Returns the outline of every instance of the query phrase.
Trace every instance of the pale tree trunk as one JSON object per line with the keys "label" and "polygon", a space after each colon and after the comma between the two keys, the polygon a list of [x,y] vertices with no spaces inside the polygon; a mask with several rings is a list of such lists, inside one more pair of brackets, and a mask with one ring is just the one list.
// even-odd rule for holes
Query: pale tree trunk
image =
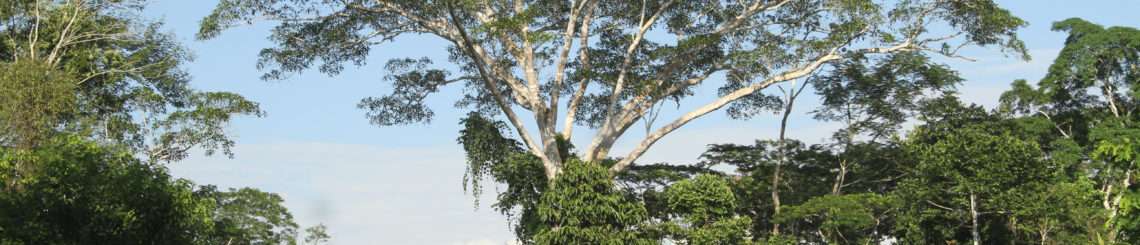
{"label": "pale tree trunk", "polygon": [[970,200],[970,205],[971,227],[972,245],[979,245],[981,238],[979,231],[979,214],[977,210],[977,199],[975,194],[972,191],[969,196]]}
{"label": "pale tree trunk", "polygon": [[847,163],[848,163],[846,159],[840,161],[839,170],[836,175],[831,192],[832,195],[841,195],[841,189],[845,181],[845,177],[848,171],[847,167]]}
{"label": "pale tree trunk", "polygon": [[[1119,208],[1125,191],[1128,190],[1131,183],[1132,174],[1131,165],[1125,173],[1125,176],[1121,182],[1120,191],[1112,199],[1110,204],[1107,196],[1105,199],[1105,203],[1109,208],[1109,216],[1106,222],[1106,227],[1108,227],[1108,236],[1107,238],[1110,244],[1115,243],[1119,233],[1116,226],[1116,219],[1119,214]],[[1109,185],[1108,190],[1110,195],[1113,187]]]}
{"label": "pale tree trunk", "polygon": [[[451,9],[446,18],[426,18],[403,10],[392,4],[381,1],[380,8],[402,16],[453,43],[471,58],[484,84],[500,110],[504,113],[528,151],[541,159],[548,179],[553,179],[559,172],[565,159],[560,156],[558,143],[559,139],[569,140],[573,129],[573,121],[588,86],[588,80],[583,80],[569,98],[561,131],[557,130],[559,111],[568,63],[573,58],[581,60],[581,68],[589,69],[591,65],[587,53],[590,36],[590,21],[600,1],[594,0],[574,1],[561,37],[562,43],[554,52],[552,82],[545,83],[541,72],[543,63],[536,49],[542,49],[541,44],[531,42],[529,25],[520,26],[517,37],[509,33],[493,34],[486,37],[500,44],[487,50],[481,45],[486,40],[473,40],[466,32],[467,24]],[[628,90],[628,77],[634,66],[633,60],[647,32],[660,21],[677,0],[671,0],[653,9],[640,9],[640,16],[633,28],[633,33],[617,72],[613,87],[604,89],[610,90],[610,97],[601,126],[583,153],[586,161],[597,161],[607,158],[611,149],[628,128],[646,113],[646,108],[667,98],[638,93],[629,100],[622,101],[622,92]],[[768,78],[722,96],[714,101],[687,113],[650,132],[623,158],[610,169],[611,173],[617,173],[625,170],[661,138],[693,120],[707,114],[743,97],[775,84],[801,78],[819,69],[824,65],[845,58],[840,52],[885,54],[901,51],[921,50],[927,39],[917,40],[917,34],[891,46],[845,50],[846,44],[837,45],[815,57]],[[712,35],[728,33],[749,27],[746,21],[763,12],[775,11],[792,0],[755,1],[741,9],[739,14],[706,34]],[[713,74],[727,68],[713,68],[701,76],[664,87],[671,94],[699,84]],[[539,137],[532,137],[526,123],[512,110],[515,105],[533,113]],[[495,10],[488,5],[473,14],[475,24],[488,25],[497,20]],[[493,53],[508,54],[516,63],[503,64]],[[650,80],[660,83],[670,79],[668,70]],[[571,57],[574,38],[579,40],[579,57]],[[527,8],[522,1],[516,1],[513,7],[515,12],[522,12]],[[541,94],[544,87],[552,87],[546,96]],[[508,90],[500,89],[505,84]]]}

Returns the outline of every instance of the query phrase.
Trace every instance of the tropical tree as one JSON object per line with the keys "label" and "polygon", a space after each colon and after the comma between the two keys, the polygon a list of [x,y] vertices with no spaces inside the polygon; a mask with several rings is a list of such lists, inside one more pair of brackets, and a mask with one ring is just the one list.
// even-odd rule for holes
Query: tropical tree
{"label": "tropical tree", "polygon": [[0,4],[0,66],[4,67],[0,74],[0,124],[0,145],[27,148],[33,147],[54,132],[70,132],[124,145],[153,162],[169,162],[185,158],[192,147],[201,147],[209,154],[219,150],[229,154],[234,143],[225,133],[224,127],[234,115],[262,115],[258,105],[234,93],[196,91],[189,86],[190,77],[181,66],[190,59],[190,54],[176,42],[173,36],[163,32],[161,23],[148,21],[137,17],[145,5],[145,1],[97,1],[85,0],[63,1],[15,0]]}
{"label": "tropical tree", "polygon": [[1136,235],[1120,234],[1121,210],[1128,193],[1135,188],[1135,175],[1140,168],[1134,157],[1140,150],[1134,146],[1140,134],[1135,128],[1140,115],[1139,93],[1140,69],[1140,30],[1129,27],[1105,27],[1077,18],[1073,18],[1053,23],[1053,30],[1068,33],[1065,45],[1043,79],[1033,86],[1024,80],[1015,80],[1010,91],[1003,94],[1001,112],[1035,119],[1037,127],[1048,129],[1052,133],[1041,133],[1041,142],[1065,152],[1078,178],[1085,178],[1096,187],[1102,208],[1107,216],[1103,224],[1108,234],[1100,234],[1103,243],[1115,243]]}
{"label": "tropical tree", "polygon": [[[635,123],[646,120],[647,135],[609,167],[611,172],[624,172],[658,140],[686,124],[723,107],[765,100],[764,88],[805,77],[838,62],[860,57],[887,55],[902,52],[920,52],[963,58],[956,52],[967,45],[995,46],[1026,59],[1023,44],[1013,32],[1026,24],[989,0],[876,2],[852,0],[712,1],[466,1],[325,1],[223,0],[203,22],[198,38],[210,39],[230,27],[263,19],[278,21],[270,38],[276,45],[263,50],[259,67],[268,68],[265,79],[277,79],[314,67],[333,76],[349,65],[364,65],[372,47],[398,41],[399,36],[421,34],[448,41],[449,61],[459,68],[450,70],[434,67],[431,59],[401,58],[387,62],[388,80],[393,83],[391,94],[363,99],[358,106],[367,110],[373,124],[390,125],[429,122],[434,112],[424,104],[425,98],[448,84],[463,83],[467,92],[456,104],[487,114],[504,116],[526,152],[540,158],[547,179],[554,179],[567,161],[559,154],[580,124],[597,130],[584,149],[582,159],[596,164],[609,157],[611,148]],[[653,128],[662,104],[669,101],[679,101],[693,94],[694,88],[724,75],[718,98]]]}
{"label": "tropical tree", "polygon": [[146,164],[119,147],[105,147],[77,136],[60,136],[45,140],[34,150],[0,148],[0,168],[5,174],[0,177],[6,181],[11,181],[15,161],[37,165],[35,173],[20,179],[19,189],[5,188],[0,193],[0,243],[7,244],[202,244],[214,225],[210,215],[214,207],[211,201],[194,197],[192,182],[171,177],[163,166]]}
{"label": "tropical tree", "polygon": [[940,117],[924,117],[938,119],[920,127],[910,134],[905,147],[915,161],[908,176],[902,180],[896,192],[903,202],[897,228],[902,238],[912,242],[939,243],[947,241],[971,242],[976,244],[1015,240],[1012,236],[1003,236],[1002,232],[1008,231],[1003,224],[1030,201],[1025,194],[1040,192],[1051,183],[1054,166],[1047,161],[1041,148],[1036,142],[1025,140],[1000,121],[976,106],[968,107],[953,104],[955,100],[948,100]]}
{"label": "tropical tree", "polygon": [[264,192],[251,188],[231,189],[227,191],[219,191],[215,186],[207,185],[200,187],[194,193],[196,197],[212,201],[215,207],[212,212],[213,230],[207,240],[208,244],[232,244],[236,245],[249,244],[296,244],[298,224],[294,223],[292,215],[283,204],[284,200],[277,194]]}
{"label": "tropical tree", "polygon": [[236,115],[262,115],[257,104],[231,92],[198,92],[189,85],[190,77],[181,67],[191,56],[170,35],[162,32],[161,24],[138,18],[145,1],[99,1],[83,0],[61,1],[17,0],[0,3],[0,179],[5,185],[0,190],[0,244],[294,244],[297,226],[277,195],[246,188],[223,193],[208,185],[197,191],[190,181],[171,177],[160,163],[181,160],[196,146],[211,154],[219,150],[229,155],[234,142],[226,134],[224,126]]}

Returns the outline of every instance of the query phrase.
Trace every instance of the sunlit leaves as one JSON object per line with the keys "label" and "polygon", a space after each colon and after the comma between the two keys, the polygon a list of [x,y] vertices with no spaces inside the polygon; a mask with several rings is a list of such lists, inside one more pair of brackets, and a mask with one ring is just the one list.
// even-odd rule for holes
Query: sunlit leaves
{"label": "sunlit leaves", "polygon": [[645,207],[624,195],[615,188],[606,168],[598,165],[571,160],[564,167],[564,172],[550,184],[550,188],[542,193],[536,211],[538,219],[544,226],[536,233],[534,239],[537,244],[652,244],[652,241],[641,237],[634,228],[647,218]]}

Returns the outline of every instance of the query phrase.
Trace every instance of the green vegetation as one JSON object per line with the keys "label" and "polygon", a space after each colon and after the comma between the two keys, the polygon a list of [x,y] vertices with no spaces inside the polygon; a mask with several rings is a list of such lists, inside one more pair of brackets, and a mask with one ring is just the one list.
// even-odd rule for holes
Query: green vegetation
{"label": "green vegetation", "polygon": [[[228,154],[234,144],[223,129],[233,116],[262,115],[258,105],[234,93],[197,91],[191,88],[189,75],[180,67],[190,58],[188,52],[161,30],[161,24],[135,18],[143,6],[141,1],[52,1],[16,0],[0,3],[0,183],[0,244],[296,244],[297,226],[279,196],[250,188],[222,191],[170,176],[164,164],[184,159],[194,147],[211,154],[218,150]],[[310,245],[329,240],[322,225],[308,232]]]}
{"label": "green vegetation", "polygon": [[[1130,27],[1105,27],[1076,18],[1054,22],[1053,30],[1069,34],[1064,47],[1041,81],[1015,80],[993,110],[961,102],[955,89],[965,79],[939,59],[972,59],[957,52],[967,46],[990,47],[1025,60],[1029,58],[1016,30],[1028,24],[990,0],[931,1],[793,0],[757,1],[478,1],[466,0],[412,1],[223,0],[202,20],[198,39],[209,39],[236,25],[264,19],[275,21],[270,46],[260,53],[266,79],[278,79],[313,68],[334,76],[350,65],[363,66],[372,48],[404,35],[428,35],[448,41],[454,70],[437,69],[428,58],[397,58],[385,64],[391,94],[362,99],[358,105],[375,125],[429,123],[435,113],[423,101],[446,85],[463,84],[465,95],[453,102],[467,113],[457,140],[466,152],[465,188],[478,196],[488,182],[501,187],[492,208],[510,217],[519,242],[532,244],[1140,244],[1140,87],[1140,30]],[[233,144],[224,127],[235,116],[262,116],[259,105],[235,93],[194,91],[183,67],[191,55],[156,23],[136,18],[143,1],[59,1],[11,0],[0,7],[0,244],[321,244],[331,240],[324,224],[301,229],[279,195],[250,188],[221,189],[172,177],[165,166],[186,158],[192,149],[230,154]],[[749,145],[712,144],[695,164],[642,163],[637,160],[657,141],[695,119],[721,109],[738,120],[775,112],[781,116],[778,137]],[[788,130],[788,118],[804,90],[817,94],[822,105],[808,111],[816,120],[842,125],[829,140],[807,145]],[[661,108],[696,95],[698,86],[719,82],[713,101],[673,118],[659,118]],[[610,156],[613,146],[635,125],[645,125],[645,135],[624,155]],[[576,126],[594,130],[597,135],[579,150],[571,137]]]}

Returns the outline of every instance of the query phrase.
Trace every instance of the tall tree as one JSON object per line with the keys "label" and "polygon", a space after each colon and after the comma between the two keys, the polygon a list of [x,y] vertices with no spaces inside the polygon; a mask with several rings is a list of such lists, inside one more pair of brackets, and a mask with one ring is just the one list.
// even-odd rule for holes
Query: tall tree
{"label": "tall tree", "polygon": [[1140,119],[1140,71],[1140,30],[1130,27],[1105,27],[1077,18],[1072,18],[1053,23],[1053,30],[1068,33],[1063,48],[1043,79],[1033,86],[1024,80],[1014,81],[1011,90],[1002,95],[1002,111],[1014,115],[1035,117],[1054,132],[1052,137],[1043,137],[1049,144],[1080,149],[1076,151],[1073,165],[1098,186],[1102,207],[1109,216],[1104,225],[1110,232],[1103,237],[1108,244],[1121,240],[1117,223],[1122,204],[1131,189],[1135,188],[1135,176],[1140,170],[1134,157],[1140,150],[1135,144],[1140,134],[1135,125]]}
{"label": "tall tree", "polygon": [[[229,154],[234,142],[226,134],[224,126],[236,115],[262,115],[258,105],[234,93],[196,91],[189,86],[190,76],[181,68],[191,55],[156,23],[139,17],[146,1],[98,0],[17,0],[0,2],[0,181],[6,184],[0,190],[0,244],[221,244],[241,242],[259,244],[294,244],[296,226],[277,195],[244,188],[233,193],[210,191],[208,198],[194,192],[193,182],[171,177],[160,163],[181,160],[196,146],[211,154],[218,150]],[[237,236],[245,240],[218,240]]]}
{"label": "tall tree", "polygon": [[66,1],[14,0],[0,4],[0,66],[4,67],[0,74],[0,119],[0,146],[32,147],[53,132],[71,132],[125,145],[137,153],[146,154],[151,162],[165,162],[181,160],[192,147],[203,147],[208,154],[219,150],[228,154],[234,142],[225,134],[224,127],[234,115],[262,115],[258,105],[234,93],[196,91],[189,86],[190,77],[181,66],[190,59],[190,54],[176,42],[173,36],[163,32],[161,23],[141,19],[139,13],[145,5],[145,1],[109,1],[75,0]]}
{"label": "tall tree", "polygon": [[1054,166],[1045,158],[1040,146],[1036,142],[1024,140],[1007,126],[977,106],[963,107],[955,99],[944,100],[942,115],[938,119],[920,127],[909,135],[905,148],[915,161],[908,176],[902,180],[896,192],[903,200],[897,229],[904,240],[920,243],[939,243],[948,241],[969,242],[973,244],[991,244],[998,241],[1013,241],[1014,237],[1002,235],[1004,223],[1011,218],[1011,214],[1025,207],[1028,202],[1023,193],[1032,193],[1041,191],[1051,183]]}
{"label": "tall tree", "polygon": [[590,0],[556,1],[407,1],[361,0],[339,1],[223,0],[202,22],[199,38],[210,39],[231,26],[263,19],[278,21],[270,38],[277,46],[262,50],[260,67],[268,68],[265,79],[276,79],[314,67],[333,76],[349,65],[364,65],[372,47],[389,43],[406,34],[425,34],[446,40],[456,70],[433,69],[431,59],[396,59],[387,63],[394,89],[390,95],[363,99],[359,106],[368,110],[373,124],[388,125],[428,122],[433,114],[423,100],[442,86],[463,82],[469,92],[456,104],[506,117],[526,151],[540,158],[547,178],[554,179],[566,161],[558,153],[560,138],[568,143],[575,125],[585,125],[597,130],[583,152],[583,160],[596,163],[610,156],[610,150],[631,126],[643,119],[655,119],[653,107],[692,95],[696,86],[711,83],[710,78],[725,75],[721,94],[713,101],[685,113],[654,129],[647,121],[648,134],[609,168],[612,173],[624,171],[658,140],[695,119],[749,97],[763,97],[762,90],[773,85],[802,78],[832,64],[855,57],[903,52],[928,52],[957,58],[959,48],[972,45],[995,46],[1024,57],[1025,49],[1013,32],[1026,24],[989,0],[876,2],[856,0],[679,1],[671,0],[609,2]]}

